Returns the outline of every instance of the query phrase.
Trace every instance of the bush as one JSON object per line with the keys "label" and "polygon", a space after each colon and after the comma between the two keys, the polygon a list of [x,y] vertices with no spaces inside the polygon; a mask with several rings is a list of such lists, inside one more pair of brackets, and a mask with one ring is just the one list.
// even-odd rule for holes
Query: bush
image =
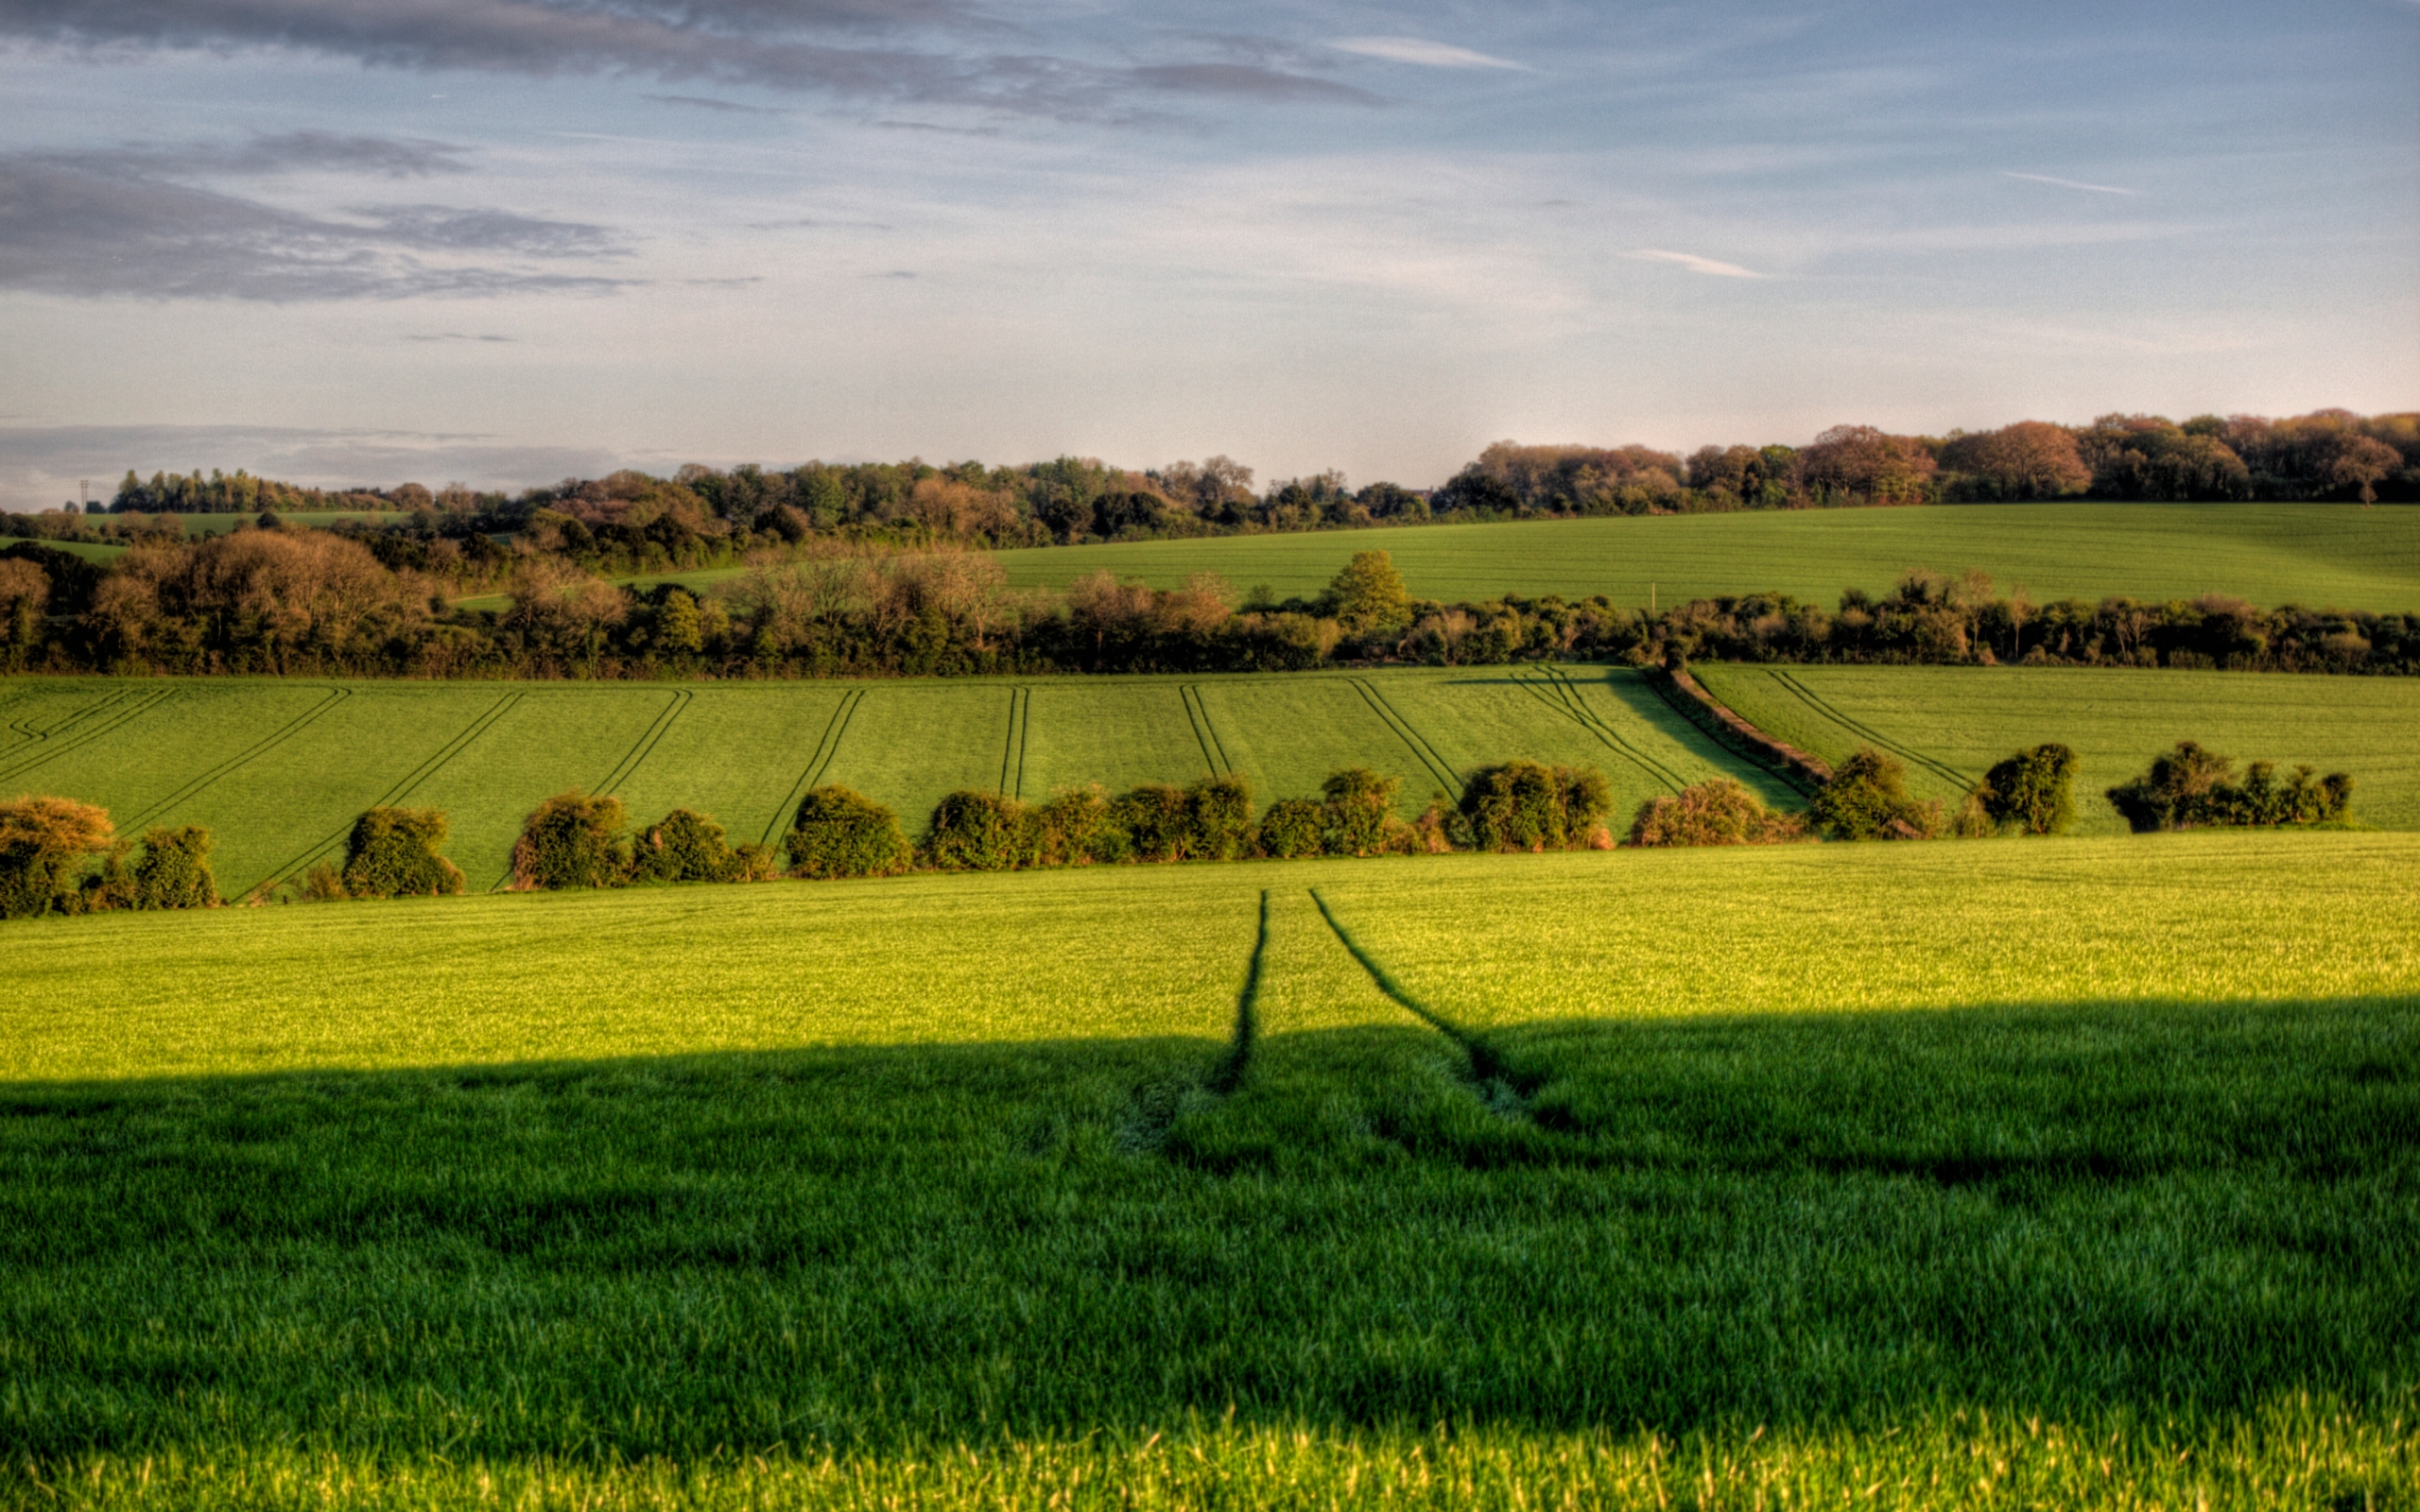
{"label": "bush", "polygon": [[1112,863],[1125,859],[1130,848],[1127,833],[1115,819],[1111,803],[1098,783],[1063,790],[1034,812],[1041,831],[1041,864],[1052,866]]}
{"label": "bush", "polygon": [[1284,860],[1320,855],[1325,850],[1328,817],[1325,804],[1308,799],[1289,799],[1272,802],[1262,816],[1256,833],[1255,850],[1261,855]]}
{"label": "bush", "polygon": [[143,910],[161,910],[215,907],[221,902],[207,857],[214,845],[209,830],[191,825],[173,828],[156,828],[145,833],[141,850],[130,869],[131,887],[125,905]]}
{"label": "bush", "polygon": [[1151,862],[1184,860],[1191,827],[1186,792],[1170,784],[1145,783],[1120,796],[1110,804],[1110,821],[1126,834],[1132,860]]}
{"label": "bush", "polygon": [[2136,833],[2207,826],[2270,827],[2290,824],[2340,824],[2347,821],[2354,779],[2342,772],[2318,778],[2309,765],[2298,765],[2283,782],[2276,779],[2273,762],[2252,763],[2240,782],[2232,781],[2233,760],[2186,740],[2153,762],[2149,772],[2107,792],[2107,797]]}
{"label": "bush", "polygon": [[352,831],[337,895],[360,899],[381,899],[401,896],[448,896],[461,893],[465,877],[441,851],[450,830],[442,810],[379,807],[362,813]]}
{"label": "bush", "polygon": [[2079,759],[2068,747],[2051,742],[2024,750],[1991,766],[1978,794],[1984,816],[1995,828],[2023,834],[2043,835],[2064,833],[2072,818],[2073,807],[2069,787]]}
{"label": "bush", "polygon": [[706,816],[684,808],[677,808],[642,833],[632,850],[631,880],[667,883],[739,881],[740,860],[726,843],[724,828]]}
{"label": "bush", "polygon": [[802,799],[785,845],[790,869],[795,874],[814,879],[889,875],[908,870],[914,853],[892,811],[842,785],[815,787]]}
{"label": "bush", "polygon": [[1860,747],[1840,765],[1810,804],[1809,818],[1825,838],[1849,840],[1936,838],[1945,833],[1948,824],[1937,800],[1919,802],[1907,793],[1904,765],[1897,759],[1870,747]]}
{"label": "bush", "polygon": [[70,892],[71,871],[85,856],[107,850],[112,840],[112,827],[106,810],[62,798],[31,797],[0,803],[0,919],[30,917],[71,906],[62,895]]}
{"label": "bush", "polygon": [[948,795],[935,810],[925,850],[931,865],[943,869],[1004,870],[1039,865],[1042,853],[1042,827],[1032,810],[1015,799],[992,791],[963,790]]}
{"label": "bush", "polygon": [[1714,778],[1688,787],[1677,795],[1661,795],[1640,805],[1628,836],[1630,845],[1647,847],[1753,845],[1784,843],[1806,838],[1806,822],[1803,816],[1769,809],[1752,791],[1730,778]]}
{"label": "bush", "polygon": [[630,866],[627,844],[620,835],[627,819],[622,803],[614,797],[587,797],[575,789],[546,800],[528,817],[511,856],[511,885],[516,890],[614,886],[626,880]]}
{"label": "bush", "polygon": [[1253,808],[1249,782],[1238,775],[1212,776],[1193,785],[1185,792],[1187,829],[1184,850],[1191,859],[1225,861],[1236,859],[1249,853],[1253,827]]}
{"label": "bush", "polygon": [[1517,760],[1476,771],[1466,783],[1461,810],[1477,849],[1500,851],[1580,849],[1589,846],[1611,804],[1610,790],[1604,776],[1594,768],[1550,767],[1533,762]]}
{"label": "bush", "polygon": [[1389,823],[1400,781],[1359,766],[1333,772],[1322,784],[1324,850],[1330,854],[1361,856],[1382,852],[1392,837]]}

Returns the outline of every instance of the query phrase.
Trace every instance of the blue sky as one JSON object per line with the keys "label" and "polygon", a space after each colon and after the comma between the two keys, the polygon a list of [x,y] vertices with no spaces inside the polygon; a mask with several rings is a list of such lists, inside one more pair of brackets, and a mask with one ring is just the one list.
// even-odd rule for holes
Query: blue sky
{"label": "blue sky", "polygon": [[2420,404],[2420,4],[2406,0],[2251,4],[1432,5],[991,5],[944,0],[0,0],[0,505],[40,507],[126,469],[245,468],[304,481],[517,486],[610,467],[908,456],[1019,461],[1075,452],[1138,466],[1224,452],[1271,478],[1339,466],[1355,481],[1439,482],[1489,440],[1798,441],[1844,420],[1928,431],[2104,413],[2409,408]]}

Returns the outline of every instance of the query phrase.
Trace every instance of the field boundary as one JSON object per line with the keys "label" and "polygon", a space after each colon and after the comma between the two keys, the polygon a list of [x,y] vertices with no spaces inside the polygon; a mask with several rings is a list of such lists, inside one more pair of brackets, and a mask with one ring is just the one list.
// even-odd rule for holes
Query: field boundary
{"label": "field boundary", "polygon": [[1780,776],[1793,787],[1809,796],[1835,776],[1833,768],[1820,758],[1771,735],[1718,700],[1682,666],[1646,671],[1647,684],[1682,715],[1721,744],[1741,752]]}
{"label": "field boundary", "polygon": [[1576,723],[1599,742],[1677,794],[1686,786],[1678,774],[1635,747],[1599,713],[1587,706],[1582,690],[1568,674],[1550,664],[1539,668],[1537,677],[1529,677],[1516,672],[1512,679],[1527,691]]}
{"label": "field boundary", "polygon": [[802,773],[769,821],[760,843],[770,846],[787,816],[792,815],[801,799],[816,785],[834,760],[855,713],[869,690],[857,688],[847,691],[830,716],[825,729]]}
{"label": "field boundary", "polygon": [[277,747],[353,696],[350,689],[337,687],[328,690],[328,696],[262,740],[188,782],[185,785],[148,805],[125,822],[130,829],[142,827],[178,804],[197,796],[217,782]]}
{"label": "field boundary", "polygon": [[1236,767],[1228,756],[1202,700],[1199,684],[1188,683],[1179,686],[1180,698],[1212,776],[1233,775]]}
{"label": "field boundary", "polygon": [[675,691],[667,705],[593,792],[597,796],[608,796],[633,775],[695,697],[694,692],[684,689]]}
{"label": "field boundary", "polygon": [[1771,672],[1774,680],[1824,717],[1885,749],[1895,753],[1943,778],[1954,786],[1971,786],[1975,780],[1924,753],[1886,736],[1841,712],[1786,671],[1776,668]]}
{"label": "field boundary", "polygon": [[[46,730],[39,746],[25,759],[0,769],[0,781],[9,781],[39,767],[56,757],[81,748],[176,696],[179,690],[173,688],[130,693],[79,711],[66,720]],[[67,737],[58,745],[49,744],[52,737],[89,718],[97,721],[90,728]]]}
{"label": "field boundary", "polygon": [[[389,807],[402,802],[410,793],[433,776],[527,696],[516,691],[504,696],[374,799],[369,807]],[[347,837],[357,819],[357,815],[287,863],[270,869],[238,895],[243,897],[289,879]]]}
{"label": "field boundary", "polygon": [[1442,784],[1449,795],[1460,796],[1464,792],[1464,784],[1442,753],[1363,677],[1347,679],[1381,721],[1409,748],[1417,761]]}

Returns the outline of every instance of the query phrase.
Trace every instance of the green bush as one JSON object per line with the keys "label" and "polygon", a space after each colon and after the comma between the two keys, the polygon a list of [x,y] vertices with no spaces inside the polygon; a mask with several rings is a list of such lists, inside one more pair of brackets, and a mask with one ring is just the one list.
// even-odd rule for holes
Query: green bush
{"label": "green bush", "polygon": [[588,797],[575,790],[546,799],[527,819],[511,854],[511,884],[514,889],[599,887],[618,885],[628,877],[630,860],[627,843],[621,834],[627,819],[621,800],[612,797]]}
{"label": "green bush", "polygon": [[1005,870],[1040,865],[1042,853],[1042,827],[1032,810],[1015,799],[990,790],[960,790],[945,797],[933,814],[925,851],[930,864],[942,869]]}
{"label": "green bush", "polygon": [[1041,833],[1042,863],[1050,866],[1113,863],[1126,859],[1131,847],[1128,834],[1115,818],[1111,802],[1098,783],[1060,791],[1035,812]]}
{"label": "green bush", "polygon": [[1578,849],[1609,843],[1601,823],[1612,803],[1605,777],[1594,768],[1550,767],[1530,761],[1516,760],[1474,772],[1465,786],[1461,811],[1477,849],[1500,851]]}
{"label": "green bush", "polygon": [[1677,795],[1665,794],[1646,801],[1636,812],[1629,835],[1630,845],[1645,847],[1675,847],[1774,844],[1806,838],[1806,825],[1804,816],[1769,809],[1756,795],[1733,779],[1716,778],[1689,786]]}
{"label": "green bush", "polygon": [[726,842],[724,828],[704,814],[678,807],[642,833],[632,850],[631,879],[637,882],[689,883],[736,881],[740,861]]}
{"label": "green bush", "polygon": [[914,856],[892,811],[842,785],[814,788],[802,799],[784,845],[792,873],[808,878],[835,878],[888,875],[908,870]]}
{"label": "green bush", "polygon": [[1249,782],[1237,775],[1208,777],[1185,791],[1186,833],[1183,848],[1190,859],[1225,861],[1236,859],[1250,852],[1253,824],[1253,807]]}
{"label": "green bush", "polygon": [[1837,768],[1834,778],[1821,789],[1809,806],[1809,819],[1826,838],[1843,840],[1937,838],[1946,832],[1947,822],[1938,800],[1918,802],[1907,792],[1905,767],[1897,759],[1869,747],[1859,748]]}
{"label": "green bush", "polygon": [[131,889],[128,905],[142,911],[214,907],[221,902],[208,857],[214,844],[209,830],[191,825],[173,828],[154,828],[144,834],[141,850],[131,866]]}
{"label": "green bush", "polygon": [[2283,782],[2276,779],[2273,762],[2252,763],[2240,782],[2232,780],[2233,760],[2186,740],[2153,761],[2149,772],[2107,792],[2107,797],[2136,833],[2207,826],[2276,826],[2290,824],[2341,824],[2348,818],[2354,779],[2341,772],[2319,778],[2308,765],[2299,765]]}
{"label": "green bush", "polygon": [[0,919],[29,917],[76,907],[72,871],[87,856],[109,849],[113,831],[106,810],[66,799],[29,797],[0,803]]}
{"label": "green bush", "polygon": [[1331,774],[1322,784],[1325,850],[1330,854],[1361,856],[1378,853],[1390,847],[1393,799],[1400,787],[1400,779],[1381,775],[1364,767],[1349,767]]}
{"label": "green bush", "polygon": [[340,896],[361,899],[381,899],[401,896],[443,896],[459,894],[465,885],[462,871],[441,853],[450,829],[442,810],[379,807],[364,812],[356,820],[349,838],[347,858],[340,876]]}
{"label": "green bush", "polygon": [[1111,821],[1126,833],[1132,860],[1146,862],[1168,862],[1185,859],[1191,825],[1186,792],[1173,785],[1162,783],[1144,783],[1119,796],[1110,804]]}
{"label": "green bush", "polygon": [[1261,816],[1256,834],[1255,850],[1261,855],[1283,860],[1321,855],[1326,848],[1327,810],[1322,802],[1305,799],[1289,799],[1273,801]]}
{"label": "green bush", "polygon": [[2034,835],[2058,834],[2065,831],[2072,819],[2071,780],[2080,759],[2063,744],[2048,743],[2021,751],[1991,766],[1978,794],[1984,816],[1998,830]]}

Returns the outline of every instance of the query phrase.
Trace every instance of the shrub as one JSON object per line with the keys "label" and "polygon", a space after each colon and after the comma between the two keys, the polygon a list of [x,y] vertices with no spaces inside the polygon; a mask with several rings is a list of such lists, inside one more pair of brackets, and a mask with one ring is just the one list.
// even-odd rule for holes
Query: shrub
{"label": "shrub", "polygon": [[1331,774],[1322,784],[1324,849],[1331,854],[1360,856],[1380,852],[1387,845],[1394,798],[1400,787],[1400,779],[1383,776],[1364,767],[1349,767]]}
{"label": "shrub", "polygon": [[1042,864],[1054,866],[1116,862],[1125,859],[1130,848],[1128,836],[1113,814],[1113,806],[1098,783],[1060,791],[1034,812],[1040,828]]}
{"label": "shrub", "polygon": [[1750,789],[1729,778],[1716,778],[1689,786],[1677,795],[1661,795],[1643,803],[1635,814],[1629,834],[1630,845],[1647,847],[1715,846],[1776,844],[1806,838],[1806,822],[1803,816],[1770,809]]}
{"label": "shrub", "polygon": [[214,907],[221,902],[208,857],[214,844],[209,830],[191,825],[173,828],[156,828],[147,832],[131,869],[131,888],[128,905],[142,911]]}
{"label": "shrub", "polygon": [[511,854],[511,885],[516,890],[614,886],[625,881],[629,868],[628,847],[620,835],[626,821],[624,807],[615,797],[587,797],[575,789],[545,800],[528,818]]}
{"label": "shrub", "polygon": [[1809,818],[1825,838],[1848,840],[1936,838],[1945,833],[1948,825],[1938,801],[1918,802],[1907,793],[1903,763],[1870,747],[1859,748],[1840,765],[1810,804]]}
{"label": "shrub", "polygon": [[962,790],[946,796],[934,812],[925,851],[933,866],[945,869],[1005,870],[1040,864],[1042,828],[1031,809],[1006,795],[981,790]]}
{"label": "shrub", "polygon": [[1256,832],[1255,850],[1261,855],[1284,860],[1319,855],[1325,850],[1328,816],[1325,804],[1308,799],[1291,799],[1272,802],[1263,814]]}
{"label": "shrub", "polygon": [[448,822],[442,810],[379,807],[364,812],[354,825],[337,895],[361,899],[380,899],[400,896],[444,896],[459,894],[465,885],[462,871],[440,852],[448,835]]}
{"label": "shrub", "polygon": [[1160,862],[1184,860],[1190,827],[1187,796],[1184,790],[1169,784],[1145,783],[1120,796],[1110,804],[1111,822],[1123,831],[1129,842],[1132,860]]}
{"label": "shrub", "polygon": [[1227,861],[1236,859],[1249,852],[1253,826],[1253,806],[1249,783],[1242,776],[1210,776],[1185,791],[1187,831],[1184,841],[1185,853],[1192,859]]}
{"label": "shrub", "polygon": [[2021,751],[1991,766],[1978,794],[1985,816],[1997,829],[2024,834],[2044,835],[2064,833],[2074,815],[2069,784],[2080,760],[2068,747],[2051,742]]}
{"label": "shrub", "polygon": [[2147,773],[2108,791],[2106,796],[2136,833],[2206,826],[2264,826],[2342,822],[2347,818],[2354,779],[2341,772],[2318,778],[2309,765],[2300,765],[2281,783],[2273,762],[2253,763],[2240,782],[2232,782],[2233,760],[2185,740],[2154,761]]}
{"label": "shrub", "polygon": [[36,916],[66,905],[60,895],[69,891],[70,870],[88,855],[107,850],[112,840],[112,827],[106,810],[62,798],[29,797],[0,803],[0,919]]}
{"label": "shrub", "polygon": [[632,850],[631,877],[635,881],[672,883],[696,882],[737,881],[738,858],[725,841],[724,828],[706,816],[684,808],[676,808],[642,833]]}
{"label": "shrub", "polygon": [[889,875],[907,870],[912,863],[913,851],[892,811],[844,786],[815,787],[802,799],[785,845],[791,872],[805,878],[832,878]]}
{"label": "shrub", "polygon": [[1477,849],[1500,851],[1575,849],[1587,847],[1610,807],[1610,791],[1604,776],[1594,768],[1550,767],[1533,762],[1517,760],[1476,771],[1466,783],[1461,809]]}

